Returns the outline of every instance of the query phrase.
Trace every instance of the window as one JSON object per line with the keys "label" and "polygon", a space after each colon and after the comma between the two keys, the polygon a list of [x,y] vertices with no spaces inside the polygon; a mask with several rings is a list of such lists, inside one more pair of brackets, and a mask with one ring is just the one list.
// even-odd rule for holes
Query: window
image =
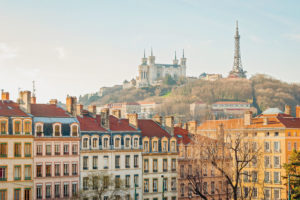
{"label": "window", "polygon": [[158,163],[157,159],[153,159],[153,172],[157,172],[158,170]]}
{"label": "window", "polygon": [[274,156],[274,168],[280,168],[280,156]]}
{"label": "window", "polygon": [[47,177],[51,177],[51,164],[46,164],[46,175]]}
{"label": "window", "polygon": [[270,181],[270,172],[266,172],[265,170],[264,175],[264,182],[269,183]]}
{"label": "window", "polygon": [[297,142],[294,142],[294,150],[297,150]]}
{"label": "window", "polygon": [[60,145],[59,144],[55,144],[55,155],[60,155]]}
{"label": "window", "polygon": [[120,188],[120,177],[121,176],[117,175],[115,177],[115,188]]}
{"label": "window", "polygon": [[138,160],[138,155],[134,155],[134,168],[138,168],[139,167]]}
{"label": "window", "polygon": [[176,178],[172,178],[171,181],[171,187],[172,191],[176,191],[176,187],[177,183],[176,182]]}
{"label": "window", "polygon": [[207,188],[208,190],[207,186],[207,182],[204,182],[203,185],[203,192],[204,194],[208,194],[208,191]]}
{"label": "window", "polygon": [[279,141],[275,141],[274,144],[274,151],[276,152],[280,152],[280,142]]}
{"label": "window", "polygon": [[138,148],[139,139],[138,138],[134,138],[134,148]]}
{"label": "window", "polygon": [[153,141],[153,151],[156,152],[158,151],[158,147],[157,143],[159,143],[157,141]]}
{"label": "window", "polygon": [[163,171],[166,172],[168,171],[168,164],[167,159],[163,159]]}
{"label": "window", "polygon": [[37,151],[37,155],[42,155],[42,145],[37,145],[36,147]]}
{"label": "window", "polygon": [[258,178],[258,174],[257,171],[252,171],[252,182],[257,182]]}
{"label": "window", "polygon": [[108,169],[108,156],[104,156],[104,162],[103,163],[104,169]]}
{"label": "window", "polygon": [[147,152],[149,151],[149,142],[148,141],[144,141],[144,151]]}
{"label": "window", "polygon": [[72,183],[72,196],[76,196],[77,194],[77,183]]}
{"label": "window", "polygon": [[120,157],[121,156],[117,155],[115,157],[115,168],[120,168]]}
{"label": "window", "polygon": [[125,147],[128,148],[130,147],[130,138],[127,137],[125,140]]}
{"label": "window", "polygon": [[76,125],[72,125],[72,136],[74,137],[78,136],[78,126]]}
{"label": "window", "polygon": [[98,190],[98,178],[94,176],[93,178],[92,176],[92,182],[93,190]]}
{"label": "window", "polygon": [[137,186],[135,187],[139,187],[139,176],[140,175],[136,174],[134,176],[134,184]]}
{"label": "window", "polygon": [[98,167],[98,156],[93,156],[93,169],[97,169]]}
{"label": "window", "polygon": [[[84,177],[83,180],[83,190],[88,190],[88,180],[89,178],[88,177]],[[105,187],[105,186],[104,185],[104,187]]]}
{"label": "window", "polygon": [[181,197],[184,197],[184,187],[185,187],[183,183],[180,185],[180,189]]}
{"label": "window", "polygon": [[280,183],[280,172],[274,172],[274,183],[276,184]]}
{"label": "window", "polygon": [[192,184],[190,182],[188,185],[188,197],[190,197],[191,198],[193,194]]}
{"label": "window", "polygon": [[169,179],[165,178],[163,180],[163,189],[164,191],[168,191],[168,180]]}
{"label": "window", "polygon": [[51,155],[51,146],[52,145],[48,144],[46,146],[46,155]]}
{"label": "window", "polygon": [[0,157],[7,157],[7,143],[0,143]]}
{"label": "window", "polygon": [[149,179],[144,179],[144,192],[147,193],[149,192]]}
{"label": "window", "polygon": [[64,176],[69,176],[69,164],[65,163],[64,164]]}
{"label": "window", "polygon": [[88,138],[84,138],[83,141],[83,148],[88,148]]}
{"label": "window", "polygon": [[78,145],[77,144],[73,144],[72,147],[72,153],[73,155],[77,155],[78,153]]}
{"label": "window", "polygon": [[126,155],[125,160],[125,166],[126,168],[130,168],[130,155]]}
{"label": "window", "polygon": [[211,166],[211,176],[214,177],[215,175],[215,170],[214,166]]}
{"label": "window", "polygon": [[176,151],[176,143],[177,142],[173,141],[171,143],[171,151],[174,152]]}
{"label": "window", "polygon": [[58,198],[60,197],[60,184],[58,183],[56,184],[55,185],[55,197]]}
{"label": "window", "polygon": [[23,167],[25,167],[24,171],[25,175],[25,178],[24,176],[25,180],[31,180],[31,165],[26,165]]}
{"label": "window", "polygon": [[[14,200],[20,200],[21,198],[20,190],[21,192],[20,188],[16,188],[18,189],[14,189]],[[0,199],[2,200],[1,196]]]}
{"label": "window", "polygon": [[37,125],[36,128],[36,136],[40,137],[41,135],[42,137],[43,130],[42,125]]}
{"label": "window", "polygon": [[130,175],[126,175],[125,180],[125,186],[126,188],[130,188]]}
{"label": "window", "polygon": [[108,188],[109,184],[109,177],[108,176],[104,176],[103,181],[103,186],[106,190]]}
{"label": "window", "polygon": [[64,144],[64,155],[69,155],[69,144]]}
{"label": "window", "polygon": [[93,138],[92,142],[93,146],[92,146],[94,149],[98,147],[98,139],[97,138]]}
{"label": "window", "polygon": [[158,190],[158,179],[153,179],[153,192],[157,192]]}
{"label": "window", "polygon": [[7,190],[2,190],[1,188],[0,193],[0,199],[2,200],[6,200],[7,198]]}
{"label": "window", "polygon": [[42,166],[43,165],[39,164],[37,165],[36,166],[36,176],[38,177],[42,177]]}
{"label": "window", "polygon": [[20,134],[21,132],[21,125],[20,121],[14,121],[14,134]]}
{"label": "window", "polygon": [[249,179],[248,171],[244,171],[243,176],[243,182],[249,182],[248,177]]}
{"label": "window", "polygon": [[31,132],[31,122],[29,121],[25,121],[25,125],[24,130],[25,134],[30,134]]}
{"label": "window", "polygon": [[271,200],[271,190],[269,189],[264,189],[264,193],[265,199],[269,200],[270,198]]}
{"label": "window", "polygon": [[74,163],[72,165],[72,175],[77,175],[77,165],[78,164]]}
{"label": "window", "polygon": [[1,134],[7,134],[7,121],[1,121]]}
{"label": "window", "polygon": [[46,198],[51,198],[51,185],[46,185]]}
{"label": "window", "polygon": [[252,164],[253,167],[256,167],[257,161],[257,156],[255,155],[253,155]]}
{"label": "window", "polygon": [[115,139],[115,148],[120,148],[120,138],[118,137],[116,138]]}
{"label": "window", "polygon": [[167,141],[163,141],[162,150],[164,152],[168,151],[167,150]]}
{"label": "window", "polygon": [[270,152],[270,142],[264,142],[264,148],[265,152]]}
{"label": "window", "polygon": [[21,180],[21,166],[19,165],[15,166],[14,167],[14,180]]}
{"label": "window", "polygon": [[203,176],[207,176],[207,165],[205,163],[203,166]]}
{"label": "window", "polygon": [[274,189],[274,200],[279,200],[280,198],[280,189]]}
{"label": "window", "polygon": [[292,150],[291,143],[292,142],[288,142],[288,151],[291,151]]}
{"label": "window", "polygon": [[31,143],[25,143],[24,148],[25,157],[31,157]]}
{"label": "window", "polygon": [[42,185],[37,185],[36,190],[36,198],[38,199],[42,199]]}
{"label": "window", "polygon": [[64,183],[64,186],[63,191],[64,189],[63,193],[64,191],[64,197],[69,197],[69,183]]}
{"label": "window", "polygon": [[55,176],[60,176],[60,164],[55,164]]}
{"label": "window", "polygon": [[144,159],[144,172],[147,173],[148,173],[149,169],[149,160],[148,159]]}
{"label": "window", "polygon": [[269,156],[265,156],[264,159],[265,163],[265,167],[268,168],[270,168],[270,157]]}
{"label": "window", "polygon": [[14,146],[14,156],[17,157],[21,157],[21,143],[15,143]]}
{"label": "window", "polygon": [[24,191],[24,200],[30,200],[31,198],[31,189],[29,188],[25,188]]}
{"label": "window", "polygon": [[103,148],[106,149],[109,147],[109,141],[107,137],[106,136],[103,140]]}
{"label": "window", "polygon": [[253,198],[257,198],[258,196],[258,190],[255,186],[252,190],[252,196]]}
{"label": "window", "polygon": [[180,168],[180,178],[184,178],[184,165],[181,165]]}
{"label": "window", "polygon": [[58,125],[54,125],[54,136],[60,136],[61,135],[60,126],[61,125],[56,124]]}

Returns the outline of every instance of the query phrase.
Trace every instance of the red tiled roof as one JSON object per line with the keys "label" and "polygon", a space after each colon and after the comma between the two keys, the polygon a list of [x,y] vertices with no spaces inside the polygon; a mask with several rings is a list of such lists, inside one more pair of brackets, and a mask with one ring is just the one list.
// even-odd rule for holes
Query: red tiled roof
{"label": "red tiled roof", "polygon": [[190,136],[189,138],[188,132],[187,130],[179,127],[174,127],[174,135],[177,139],[178,144],[182,143],[185,144],[185,145],[190,143],[191,141]]}
{"label": "red tiled roof", "polygon": [[246,102],[235,101],[219,101],[212,104],[250,104]]}
{"label": "red tiled roof", "polygon": [[0,116],[13,116],[28,117],[28,115],[20,109],[18,104],[12,101],[8,100],[3,100],[5,101],[0,101]]}
{"label": "red tiled roof", "polygon": [[31,113],[33,116],[40,117],[70,117],[70,115],[63,109],[54,104],[31,104]]}
{"label": "red tiled roof", "polygon": [[115,131],[136,131],[138,130],[129,125],[129,123],[128,119],[120,119],[114,116],[110,115],[109,118],[110,126],[110,130]]}
{"label": "red tiled roof", "polygon": [[102,127],[101,128],[100,122],[101,124],[100,115],[97,115],[96,118],[95,118],[88,116],[82,116],[84,117],[78,116],[77,118],[80,124],[80,127],[81,131],[105,131],[107,130]]}
{"label": "red tiled roof", "polygon": [[142,131],[142,136],[155,137],[165,137],[163,136],[170,138],[171,136],[170,134],[155,122],[153,120],[147,119],[139,119],[138,122],[139,129]]}

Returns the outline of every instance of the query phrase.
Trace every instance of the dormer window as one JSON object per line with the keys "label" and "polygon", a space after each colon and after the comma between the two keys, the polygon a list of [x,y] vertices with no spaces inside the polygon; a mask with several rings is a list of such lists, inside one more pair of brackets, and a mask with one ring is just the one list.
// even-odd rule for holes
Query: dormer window
{"label": "dormer window", "polygon": [[98,138],[93,138],[92,142],[92,146],[94,149],[98,147]]}
{"label": "dormer window", "polygon": [[78,136],[78,125],[77,124],[73,124],[72,126],[71,124],[71,135],[74,137]]}
{"label": "dormer window", "polygon": [[128,136],[125,140],[125,146],[126,148],[130,148],[130,138]]}
{"label": "dormer window", "polygon": [[157,141],[153,141],[153,151],[156,152],[158,151],[158,143],[157,145],[158,142]]}
{"label": "dormer window", "polygon": [[134,138],[134,148],[138,148],[139,138],[135,137],[137,138]]}
{"label": "dormer window", "polygon": [[108,137],[105,137],[103,140],[103,148],[106,149],[109,147],[109,141]]}
{"label": "dormer window", "polygon": [[21,122],[19,120],[15,120],[14,123],[14,134],[20,134],[21,132]]}
{"label": "dormer window", "polygon": [[171,151],[174,152],[176,151],[176,141],[172,141],[171,144]]}
{"label": "dormer window", "polygon": [[7,121],[3,121],[5,120],[1,121],[1,126],[0,124],[1,128],[1,134],[7,134]]}
{"label": "dormer window", "polygon": [[57,136],[61,136],[61,124],[54,124],[53,126],[54,136],[59,137]]}
{"label": "dormer window", "polygon": [[144,141],[144,151],[147,152],[149,151],[149,142],[148,141]]}
{"label": "dormer window", "polygon": [[43,127],[42,124],[38,124],[37,126],[36,124],[36,136],[40,136],[38,137],[42,136],[43,131]]}
{"label": "dormer window", "polygon": [[167,150],[167,141],[163,141],[163,149],[162,149],[165,153]]}
{"label": "dormer window", "polygon": [[84,138],[83,141],[83,148],[88,148],[88,138]]}
{"label": "dormer window", "polygon": [[31,132],[31,121],[27,121],[29,120],[25,121],[24,126],[24,130],[25,134],[30,134]]}
{"label": "dormer window", "polygon": [[118,136],[115,140],[115,148],[120,148],[120,138]]}

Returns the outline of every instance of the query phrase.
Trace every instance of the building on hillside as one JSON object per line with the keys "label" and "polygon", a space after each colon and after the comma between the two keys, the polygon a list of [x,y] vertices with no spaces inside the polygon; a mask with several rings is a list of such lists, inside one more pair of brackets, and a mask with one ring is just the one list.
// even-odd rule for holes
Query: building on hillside
{"label": "building on hillside", "polygon": [[[78,195],[79,189],[79,149],[80,139],[79,134],[80,130],[78,120],[71,114],[74,114],[74,108],[70,107],[70,102],[76,101],[76,98],[68,96],[66,104],[67,112],[57,105],[57,100],[51,100],[49,104],[31,104],[28,112],[33,116],[34,124],[34,195],[33,199],[69,199]],[[30,97],[30,91],[26,94]]]}
{"label": "building on hillside", "polygon": [[123,83],[123,89],[127,89],[131,88],[136,87],[136,81],[137,80],[133,79],[129,81],[125,80]]}
{"label": "building on hillside", "polygon": [[152,119],[138,119],[138,128],[141,130],[143,139],[143,151],[142,155],[143,163],[143,200],[156,200],[160,199],[167,200],[177,200],[177,160],[178,154],[176,137],[174,137],[174,117],[166,117],[166,122],[164,128],[162,125],[162,117],[157,116]]}
{"label": "building on hillside", "polygon": [[22,110],[18,104],[9,99],[9,92],[2,92],[2,99],[0,102],[0,131],[1,129],[0,138],[0,199],[7,200],[13,199],[20,200],[22,199],[27,200],[31,200],[33,191],[33,146],[32,123],[32,117]]}
{"label": "building on hillside", "polygon": [[[206,148],[212,142],[216,142],[215,140],[204,136],[199,135],[197,140],[201,140],[201,147],[195,140],[195,135],[190,133],[187,129],[184,129],[180,127],[175,127],[174,132],[178,142],[178,149],[179,153],[178,160],[178,171],[177,169],[178,177],[178,200],[186,200],[190,199],[197,200],[203,199],[198,195],[194,195],[194,190],[192,185],[196,182],[190,180],[195,180],[199,185],[202,190],[203,194],[206,195],[209,200],[218,199],[229,199],[229,195],[227,182],[226,178],[213,167],[208,157],[197,153],[200,151],[205,152],[202,148]],[[231,160],[227,160],[228,164],[230,164]]]}
{"label": "building on hillside", "polygon": [[222,118],[233,118],[242,117],[245,112],[249,110],[255,113],[257,112],[256,108],[252,107],[251,108],[251,104],[247,102],[235,101],[219,101],[214,103],[213,103],[211,107],[212,108],[212,112],[217,119]]}
{"label": "building on hillside", "polygon": [[197,101],[191,104],[190,105],[190,114],[193,116],[195,116],[199,114],[200,113],[204,112],[208,109],[208,105],[205,103],[201,101]]}
{"label": "building on hillside", "polygon": [[136,87],[140,88],[143,87],[147,87],[151,85],[157,85],[159,81],[163,79],[168,75],[169,75],[174,78],[186,77],[186,59],[183,52],[182,58],[180,59],[180,63],[176,56],[176,51],[175,53],[175,57],[173,61],[173,64],[159,64],[155,63],[155,57],[153,54],[152,48],[151,50],[151,54],[147,60],[146,56],[144,51],[144,56],[142,59],[142,63],[138,66],[139,73],[136,80]]}
{"label": "building on hillside", "polygon": [[144,119],[151,119],[154,115],[156,113],[156,109],[160,104],[153,102],[138,102],[138,103],[140,106],[140,113],[138,113],[139,118]]}
{"label": "building on hillside", "polygon": [[142,157],[141,132],[136,128],[137,118],[137,114],[129,114],[129,119],[122,119],[120,110],[113,110],[113,115],[110,115],[108,108],[103,109],[100,115],[96,115],[96,106],[90,106],[88,111],[82,109],[83,105],[77,105],[77,118],[80,124],[81,130],[81,148],[80,152],[81,162],[80,170],[81,176],[81,187],[84,193],[82,195],[88,200],[97,197],[98,193],[89,189],[89,183],[92,176],[96,176],[112,177],[113,180],[118,181],[122,181],[124,184],[124,190],[120,192],[116,190],[112,186],[102,194],[104,199],[112,195],[112,192],[118,198],[127,200],[134,199],[135,193],[137,198],[138,199],[142,199]]}
{"label": "building on hillside", "polygon": [[[259,199],[276,200],[287,199],[287,192],[286,179],[281,178],[286,176],[283,164],[288,162],[293,149],[299,150],[300,148],[300,123],[300,107],[296,107],[296,117],[291,116],[291,108],[287,105],[284,113],[276,108],[269,108],[260,115],[253,117],[251,112],[246,112],[243,118],[223,120],[209,120],[198,126],[197,133],[201,135],[216,138],[217,128],[221,123],[223,125],[224,129],[225,138],[230,135],[234,135],[243,134],[247,140],[249,140],[256,144],[258,148],[261,148],[262,154],[257,158],[257,162],[251,164],[244,169],[245,173],[251,174],[251,177],[243,179],[242,184],[242,188],[245,195],[249,190],[250,184],[256,183],[253,192],[253,199]],[[257,163],[261,163],[261,167],[257,167]]]}
{"label": "building on hillside", "polygon": [[199,77],[199,79],[204,80],[211,81],[215,81],[221,79],[222,79],[222,74],[212,74],[202,73]]}

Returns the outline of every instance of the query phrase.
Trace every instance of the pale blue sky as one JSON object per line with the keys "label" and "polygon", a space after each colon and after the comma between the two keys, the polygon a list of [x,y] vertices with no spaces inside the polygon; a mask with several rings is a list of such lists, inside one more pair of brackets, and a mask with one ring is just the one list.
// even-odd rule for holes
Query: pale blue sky
{"label": "pale blue sky", "polygon": [[232,66],[233,54],[235,21],[239,20],[241,39],[241,49],[243,66],[250,76],[256,73],[265,73],[288,82],[299,82],[300,64],[300,1],[264,0],[249,1],[223,0],[208,1],[196,0],[117,0],[98,1],[86,0],[35,0],[30,1],[0,0],[0,68],[1,72],[0,87],[11,92],[14,100],[17,96],[18,88],[31,89],[32,80],[36,81],[38,102],[46,102],[53,97],[65,101],[66,94],[77,95],[98,91],[101,86],[109,86],[122,83],[124,79],[131,79],[137,75],[137,68],[145,47],[148,56],[152,45],[157,62],[164,63],[171,63],[176,49],[179,55],[184,47],[187,60],[187,75],[192,76],[199,76],[202,72],[215,73],[221,73],[226,77]]}

